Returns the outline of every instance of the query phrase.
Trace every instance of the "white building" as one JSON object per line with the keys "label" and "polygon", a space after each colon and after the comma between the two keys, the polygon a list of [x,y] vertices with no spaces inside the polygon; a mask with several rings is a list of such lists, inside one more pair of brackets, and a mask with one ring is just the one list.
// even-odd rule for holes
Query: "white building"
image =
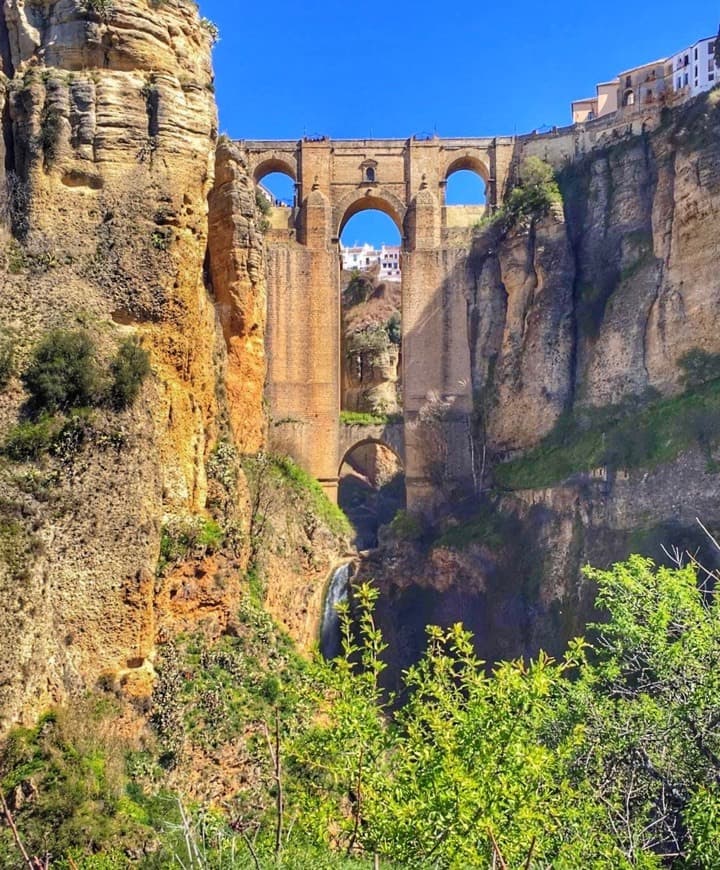
{"label": "white building", "polygon": [[401,280],[400,254],[400,250],[399,246],[389,246],[383,245],[380,254],[380,272],[379,277],[384,280],[395,281]]}
{"label": "white building", "polygon": [[651,104],[676,104],[711,89],[720,82],[720,69],[715,60],[715,45],[718,37],[707,37],[669,58],[662,59],[625,71],[611,81],[597,85],[595,96],[572,102],[573,123],[582,123],[614,113],[626,107]]}
{"label": "white building", "polygon": [[715,49],[716,37],[708,37],[697,42],[692,46],[676,54],[671,58],[672,68],[672,81],[673,91],[678,92],[687,89],[689,97],[695,96],[714,87],[720,80],[720,70],[715,60]]}
{"label": "white building", "polygon": [[384,245],[378,249],[367,243],[361,246],[357,245],[346,247],[341,244],[342,268],[347,271],[367,271],[378,266],[378,278],[387,281],[401,281],[400,254],[400,247]]}

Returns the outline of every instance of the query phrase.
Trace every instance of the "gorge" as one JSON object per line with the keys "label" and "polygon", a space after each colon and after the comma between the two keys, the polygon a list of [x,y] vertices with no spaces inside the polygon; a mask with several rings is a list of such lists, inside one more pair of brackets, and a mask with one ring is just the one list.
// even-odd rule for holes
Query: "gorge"
{"label": "gorge", "polygon": [[[241,779],[248,808],[268,803],[267,774],[252,754],[253,741],[273,744],[272,719],[281,684],[303,681],[303,662],[318,645],[333,656],[340,648],[326,636],[333,604],[354,584],[374,580],[376,620],[387,645],[384,688],[401,691],[403,673],[426,650],[426,626],[463,624],[474,634],[474,654],[491,663],[548,652],[559,658],[596,615],[596,583],[581,572],[586,563],[604,569],[636,552],[667,565],[675,548],[716,569],[719,555],[696,520],[714,533],[720,526],[720,335],[715,324],[720,293],[720,92],[718,88],[676,107],[636,105],[617,116],[540,134],[476,139],[237,141],[219,135],[211,59],[214,31],[190,0],[103,2],[6,0],[0,15],[1,197],[0,446],[0,739],[55,709],[69,709],[62,728],[82,730],[73,718],[96,692],[116,704],[109,740],[126,741],[140,767],[160,740],[167,787],[194,801],[229,807]],[[367,207],[390,214],[402,234],[402,285],[375,298],[384,331],[382,346],[352,345],[365,321],[342,321],[339,237],[347,219]],[[85,335],[103,381],[116,371],[123,341],[146,352],[150,368],[131,403],[115,405],[100,396],[44,411],[34,407],[28,376],[42,342],[59,331]],[[472,168],[487,182],[488,207],[480,212],[444,204],[445,179],[458,168]],[[256,185],[279,168],[296,181],[296,204],[263,206]],[[217,700],[228,673],[252,687],[235,708]],[[377,370],[368,381],[347,371],[351,354],[365,353]],[[374,510],[370,526],[353,528],[337,504]],[[12,780],[14,810],[30,798],[32,776]],[[205,711],[180,725],[191,682]],[[252,726],[237,712],[243,705],[259,717]]]}

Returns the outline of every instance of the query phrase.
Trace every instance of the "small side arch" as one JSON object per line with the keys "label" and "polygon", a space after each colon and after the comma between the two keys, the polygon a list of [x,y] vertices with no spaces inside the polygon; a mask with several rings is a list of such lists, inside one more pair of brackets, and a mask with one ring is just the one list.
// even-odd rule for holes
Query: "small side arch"
{"label": "small side arch", "polygon": [[336,236],[340,237],[346,224],[354,215],[367,210],[378,210],[387,215],[395,224],[402,237],[404,233],[405,206],[399,198],[387,191],[370,188],[363,190],[356,190],[347,195],[336,207],[334,224],[337,230]]}
{"label": "small side arch", "polygon": [[487,164],[477,156],[466,154],[451,160],[444,172],[444,181],[447,181],[450,176],[456,172],[464,170],[475,172],[482,177],[483,181],[487,184],[490,178],[490,170]]}
{"label": "small side arch", "polygon": [[282,157],[275,155],[260,160],[253,172],[253,176],[255,183],[261,182],[263,178],[272,173],[281,173],[290,177],[295,182],[297,182],[297,167],[295,161],[289,157]]}
{"label": "small side arch", "polygon": [[394,446],[381,438],[371,437],[367,437],[356,442],[346,449],[340,461],[338,468],[338,477],[341,476],[342,469],[345,464],[349,464],[349,458],[353,452],[365,446],[374,445],[386,449],[395,456],[400,466],[404,468],[404,460],[399,450]]}
{"label": "small side arch", "polygon": [[374,548],[378,545],[380,528],[391,522],[399,510],[405,509],[407,502],[405,467],[397,451],[384,439],[370,436],[357,441],[344,455],[338,474],[338,504],[346,514],[355,531],[355,545],[361,550]]}

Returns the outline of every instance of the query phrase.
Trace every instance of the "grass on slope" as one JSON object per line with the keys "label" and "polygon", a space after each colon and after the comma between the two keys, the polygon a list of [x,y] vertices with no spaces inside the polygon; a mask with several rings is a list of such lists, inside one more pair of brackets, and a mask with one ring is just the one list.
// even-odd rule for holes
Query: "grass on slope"
{"label": "grass on slope", "polygon": [[651,467],[672,460],[685,449],[697,444],[707,452],[709,470],[716,471],[710,452],[720,438],[720,380],[714,380],[675,397],[654,401],[642,408],[634,409],[616,406],[594,410],[589,420],[582,422],[574,418],[564,418],[539,446],[522,457],[499,465],[495,470],[496,481],[501,487],[509,489],[532,489],[550,486],[575,474],[605,465],[615,468]]}

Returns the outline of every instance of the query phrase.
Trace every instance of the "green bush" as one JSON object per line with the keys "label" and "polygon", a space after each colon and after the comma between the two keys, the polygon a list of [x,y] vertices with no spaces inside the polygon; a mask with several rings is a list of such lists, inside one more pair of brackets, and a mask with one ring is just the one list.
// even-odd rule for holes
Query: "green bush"
{"label": "green bush", "polygon": [[63,428],[63,423],[61,419],[48,415],[43,415],[36,421],[28,421],[20,423],[8,431],[2,447],[2,452],[9,458],[15,461],[24,461],[37,459],[41,454],[47,452],[52,447]]}
{"label": "green bush", "polygon": [[372,325],[349,335],[346,339],[346,354],[381,353],[389,348],[390,338],[388,333],[384,327],[379,325]]}
{"label": "green bush", "polygon": [[526,224],[547,215],[553,207],[562,205],[563,199],[553,168],[539,157],[533,156],[523,161],[518,172],[518,183],[512,190],[501,207],[496,211],[488,215],[475,225],[477,229],[485,230],[493,227],[505,232],[517,223]]}
{"label": "green bush", "polygon": [[0,388],[4,388],[8,383],[15,372],[15,342],[13,337],[5,331],[0,331]]}
{"label": "green bush", "polygon": [[271,204],[265,195],[260,190],[256,190],[255,195],[255,202],[258,210],[263,217],[267,218],[272,210]]}
{"label": "green bush", "polygon": [[493,551],[499,551],[509,543],[517,544],[519,531],[515,519],[488,505],[481,507],[475,515],[448,528],[434,542],[433,547],[445,547],[456,550],[463,551],[473,545],[482,545]]}
{"label": "green bush", "polygon": [[520,184],[513,189],[505,205],[505,209],[510,217],[515,220],[523,218],[538,218],[547,214],[553,206],[562,203],[562,197],[552,167],[544,161],[537,157],[528,157],[521,165],[519,174]]}
{"label": "green bush", "polygon": [[720,354],[712,354],[700,349],[694,349],[684,354],[677,362],[683,370],[682,381],[688,386],[696,386],[720,378]]}
{"label": "green bush", "polygon": [[402,335],[401,316],[399,312],[394,312],[384,326],[391,344],[400,345],[402,340]]}
{"label": "green bush", "polygon": [[30,364],[22,376],[23,383],[30,394],[34,413],[65,411],[78,407],[90,406],[97,403],[101,395],[101,379],[97,364],[94,342],[86,332],[57,329],[47,334],[34,351]]}
{"label": "green bush", "polygon": [[272,457],[273,464],[285,482],[298,492],[307,496],[314,514],[320,519],[337,535],[348,535],[351,531],[350,524],[345,514],[337,505],[330,501],[318,481],[288,457]]}
{"label": "green bush", "polygon": [[424,531],[423,526],[418,517],[405,510],[399,510],[389,525],[390,532],[396,540],[409,542],[418,541],[423,537]]}
{"label": "green bush", "polygon": [[[33,796],[19,807],[15,814],[26,847],[31,855],[43,855],[51,846],[54,866],[61,867],[60,860],[70,854],[89,855],[103,847],[110,852],[141,847],[155,840],[154,833],[135,821],[134,804],[122,793],[125,781],[122,741],[104,736],[102,723],[118,713],[106,699],[78,700],[67,710],[44,715],[35,729],[17,729],[10,733],[0,756],[0,787],[7,796],[17,789]],[[10,832],[4,825],[0,830],[0,863],[4,867],[17,867],[19,863],[2,863],[2,858],[18,858]],[[81,866],[98,868],[111,866],[100,862]]]}
{"label": "green bush", "polygon": [[148,353],[132,338],[127,338],[121,344],[117,354],[110,366],[112,381],[110,389],[110,399],[114,408],[121,410],[127,408],[133,404],[141,388],[143,382],[150,373],[150,363]]}
{"label": "green bush", "polygon": [[367,301],[373,291],[373,284],[371,279],[363,275],[356,268],[352,272],[351,277],[343,293],[343,299],[344,307],[351,308],[363,303]]}
{"label": "green bush", "polygon": [[224,532],[214,520],[199,516],[173,516],[168,519],[162,529],[160,555],[157,573],[161,574],[168,565],[180,561],[195,551],[200,555],[217,551],[222,545],[224,541]]}
{"label": "green bush", "polygon": [[394,423],[402,422],[402,414],[388,414],[348,411],[341,411],[340,416],[340,424],[347,425],[371,426],[378,425],[386,425]]}

